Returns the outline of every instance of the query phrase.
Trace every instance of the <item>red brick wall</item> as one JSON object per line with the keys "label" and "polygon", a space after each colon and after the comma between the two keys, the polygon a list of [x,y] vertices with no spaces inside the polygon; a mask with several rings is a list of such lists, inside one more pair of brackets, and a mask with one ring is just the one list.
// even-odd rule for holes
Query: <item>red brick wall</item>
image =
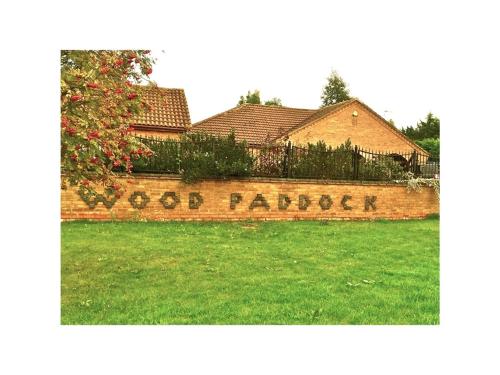
{"label": "red brick wall", "polygon": [[[426,187],[420,192],[408,192],[406,186],[376,183],[347,183],[337,182],[319,183],[315,181],[308,181],[269,179],[249,179],[222,181],[209,181],[188,185],[181,182],[179,178],[168,176],[144,176],[128,178],[126,193],[108,210],[101,201],[91,210],[78,194],[76,189],[61,190],[61,215],[63,220],[80,219],[109,220],[114,219],[179,220],[243,220],[248,219],[271,220],[318,219],[366,219],[385,218],[389,219],[420,218],[432,213],[439,212],[439,202],[432,189]],[[144,209],[134,209],[128,199],[136,191],[145,192],[150,200]],[[180,201],[174,209],[166,209],[159,200],[165,192],[175,192]],[[189,193],[200,193],[204,202],[197,208],[189,208]],[[262,206],[249,208],[257,194],[261,194],[269,205],[268,209]],[[278,209],[279,194],[286,195],[292,200],[287,209]],[[307,195],[311,202],[307,209],[299,209],[299,195]],[[322,195],[330,196],[332,204],[329,209],[322,209],[319,202]],[[230,208],[232,192],[241,194],[241,202],[236,204],[234,209]],[[365,198],[376,196],[375,208],[369,205],[365,211]],[[345,209],[342,203],[343,196],[352,196],[343,203],[353,209]],[[330,204],[329,198],[323,197],[323,204],[325,208]],[[167,203],[173,202],[169,197]]]}
{"label": "red brick wall", "polygon": [[144,137],[152,137],[166,139],[174,139],[176,140],[181,139],[180,138],[183,133],[181,132],[158,131],[149,130],[136,130],[135,132],[134,130],[134,135]]}

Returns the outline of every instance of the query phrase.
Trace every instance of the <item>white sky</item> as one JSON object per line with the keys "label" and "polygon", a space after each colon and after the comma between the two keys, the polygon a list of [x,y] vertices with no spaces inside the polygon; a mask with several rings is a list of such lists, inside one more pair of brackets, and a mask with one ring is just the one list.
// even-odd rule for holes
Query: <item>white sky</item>
{"label": "white sky", "polygon": [[153,55],[158,59],[152,77],[160,86],[185,88],[192,121],[198,121],[235,106],[240,96],[250,90],[259,89],[263,100],[276,96],[280,98],[285,106],[303,108],[315,108],[319,106],[322,89],[331,70],[335,69],[349,85],[351,95],[359,98],[384,117],[394,119],[398,127],[414,125],[430,111],[440,116],[439,87],[441,62],[437,57],[441,52],[443,39],[435,34],[441,23],[441,14],[432,12],[435,7],[423,6],[419,3],[384,5],[378,2],[359,4],[355,2],[313,4],[309,3],[264,4],[252,2],[253,6],[234,6],[223,13],[215,12],[212,5],[200,4],[195,11],[181,5],[177,7],[178,14],[190,12],[191,19],[170,17],[165,21],[167,29],[177,31],[173,34],[166,32],[164,42],[154,46]]}

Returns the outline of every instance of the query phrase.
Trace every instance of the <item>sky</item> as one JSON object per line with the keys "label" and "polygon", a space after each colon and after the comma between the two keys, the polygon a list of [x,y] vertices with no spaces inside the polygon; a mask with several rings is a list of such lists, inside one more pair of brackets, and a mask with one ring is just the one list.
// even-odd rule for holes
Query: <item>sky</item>
{"label": "sky", "polygon": [[334,7],[325,3],[290,3],[286,7],[281,3],[257,4],[253,7],[235,7],[234,11],[222,14],[212,11],[212,18],[204,17],[205,12],[210,13],[210,7],[202,4],[189,24],[180,24],[173,18],[167,28],[178,30],[175,34],[165,35],[164,41],[153,46],[152,53],[157,60],[152,77],[161,87],[184,88],[193,123],[234,107],[241,96],[249,90],[260,89],[262,100],[279,96],[285,106],[300,108],[319,108],[322,90],[331,71],[336,70],[348,85],[351,95],[358,98],[385,118],[394,120],[397,127],[413,126],[429,112],[440,115],[439,87],[442,62],[436,57],[441,53],[443,39],[434,32],[440,23],[440,15],[427,6],[394,3],[386,7],[380,2],[360,4],[356,2],[337,3]]}

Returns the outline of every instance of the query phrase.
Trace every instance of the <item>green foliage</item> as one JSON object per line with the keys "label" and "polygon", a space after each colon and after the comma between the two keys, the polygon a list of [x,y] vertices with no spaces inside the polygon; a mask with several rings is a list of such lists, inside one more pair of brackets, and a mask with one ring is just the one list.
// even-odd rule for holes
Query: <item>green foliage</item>
{"label": "green foliage", "polygon": [[353,174],[352,171],[352,164],[353,148],[349,139],[345,143],[336,148],[327,145],[322,140],[314,144],[309,143],[306,149],[297,149],[291,159],[291,171],[292,177],[301,178],[338,179],[351,179]]}
{"label": "green foliage", "polygon": [[142,157],[135,161],[133,169],[134,172],[150,172],[155,173],[178,174],[180,169],[180,153],[181,143],[176,140],[152,138],[140,138],[141,142],[149,148],[155,155],[151,157]]}
{"label": "green foliage", "polygon": [[440,157],[440,139],[438,138],[426,138],[424,139],[415,141],[415,143],[421,147],[425,150],[430,153],[430,156],[434,159],[439,159]]}
{"label": "green foliage", "polygon": [[240,97],[240,101],[239,99],[238,105],[247,104],[261,104],[260,93],[260,91],[259,90],[255,90],[255,91],[251,93],[249,90],[246,96],[247,97],[241,96]]}
{"label": "green foliage", "polygon": [[[322,140],[315,144],[308,144],[307,149],[297,151],[291,159],[291,170],[293,177],[301,178],[336,179],[353,179],[353,162],[354,148],[348,139],[345,143],[336,148],[326,145]],[[390,180],[402,177],[404,172],[402,165],[389,156],[377,155],[369,161],[357,155],[359,173],[359,179],[364,180]]]}
{"label": "green foliage", "polygon": [[154,156],[147,158],[142,158],[134,163],[134,172],[173,173],[181,173],[182,180],[187,183],[191,183],[208,178],[244,177],[250,175],[253,162],[253,157],[247,152],[246,142],[237,142],[233,133],[224,138],[202,133],[184,134],[180,141],[155,139],[143,139],[144,143],[154,152]]}
{"label": "green foliage", "polygon": [[270,144],[258,149],[253,166],[252,171],[252,175],[262,177],[279,177],[283,175],[284,169],[284,159],[285,155],[283,146]]}
{"label": "green foliage", "polygon": [[419,121],[416,127],[408,127],[401,130],[406,136],[413,140],[423,140],[427,138],[433,138],[440,139],[440,120],[435,116],[431,113],[429,113],[424,121]]}
{"label": "green foliage", "polygon": [[149,79],[154,61],[149,55],[149,51],[139,50],[62,50],[61,55],[60,97],[61,123],[61,165],[62,187],[69,185],[79,186],[81,190],[94,191],[94,187],[99,184],[105,186],[108,192],[113,192],[118,195],[122,193],[123,188],[114,177],[113,168],[122,166],[124,171],[130,171],[132,167],[132,160],[137,154],[148,155],[149,151],[132,135],[131,117],[139,115],[148,110],[149,105],[143,98],[143,91],[138,84]]}
{"label": "green foliage", "polygon": [[[260,90],[256,90],[252,92],[248,91],[246,96],[240,96],[240,101],[239,99],[238,105],[249,104],[262,104],[260,96]],[[264,102],[264,105],[271,106],[277,106],[281,107],[282,103],[281,99],[277,97],[274,97]]]}
{"label": "green foliage", "polygon": [[359,179],[364,180],[383,180],[388,181],[401,178],[404,174],[404,169],[399,162],[395,161],[392,157],[388,156],[379,155],[371,159],[361,159],[359,162]]}
{"label": "green foliage", "polygon": [[[180,141],[149,138],[142,138],[141,142],[155,154],[151,157],[142,157],[134,161],[134,172],[180,174],[185,182],[195,182],[207,178],[220,178],[254,176],[324,179],[351,179],[355,176],[353,163],[354,149],[350,140],[335,148],[327,145],[322,141],[302,147],[294,146],[287,150],[287,146],[272,144],[250,151],[245,142],[237,142],[233,133],[226,137],[219,137],[202,133],[192,133],[184,135]],[[372,159],[365,159],[358,154],[357,158],[358,172],[358,180],[388,180],[402,178],[403,168],[400,163],[389,156],[374,155]]]}
{"label": "green foliage", "polygon": [[[403,182],[405,182],[407,186],[408,191],[413,191],[420,192],[422,189],[422,187],[432,187],[438,199],[440,199],[440,179],[436,178],[426,178],[415,176],[410,172],[408,172],[403,175]],[[397,181],[400,182],[402,181]]]}
{"label": "green foliage", "polygon": [[265,102],[264,104],[268,106],[277,106],[281,107],[282,106],[282,102],[280,98],[276,97],[275,97],[271,99],[266,101]]}
{"label": "green foliage", "polygon": [[323,92],[321,97],[322,103],[321,107],[323,107],[334,104],[339,103],[351,99],[346,83],[344,81],[336,71],[333,71],[327,79],[327,83],[323,89]]}
{"label": "green foliage", "polygon": [[180,158],[180,163],[181,173],[183,181],[189,183],[199,181],[205,178],[216,178],[239,177],[250,176],[253,162],[253,157],[247,152],[246,142],[237,142],[233,132],[226,137],[217,137],[212,135],[201,133],[183,134]]}

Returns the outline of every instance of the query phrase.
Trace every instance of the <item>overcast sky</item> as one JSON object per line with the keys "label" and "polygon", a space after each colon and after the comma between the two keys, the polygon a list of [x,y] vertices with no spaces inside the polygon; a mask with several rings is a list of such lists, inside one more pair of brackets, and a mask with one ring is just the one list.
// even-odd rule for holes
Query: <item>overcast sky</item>
{"label": "overcast sky", "polygon": [[[442,53],[443,44],[442,33],[438,33],[441,17],[434,6],[402,3],[385,4],[378,2],[360,4],[356,2],[337,3],[334,7],[328,3],[280,4],[255,3],[251,6],[235,5],[224,13],[217,12],[208,4],[200,4],[190,19],[171,17],[166,22],[168,30],[176,30],[175,34],[166,32],[164,41],[153,47],[153,55],[158,59],[152,77],[161,87],[175,87],[185,89],[193,123],[235,106],[240,96],[249,90],[260,89],[262,101],[277,95],[286,107],[315,108],[319,106],[322,89],[331,70],[335,69],[347,83],[352,96],[357,97],[387,119],[392,118],[398,127],[414,125],[430,111],[440,116],[439,87],[443,64],[437,56]],[[192,10],[180,5],[176,9],[178,15]]]}

